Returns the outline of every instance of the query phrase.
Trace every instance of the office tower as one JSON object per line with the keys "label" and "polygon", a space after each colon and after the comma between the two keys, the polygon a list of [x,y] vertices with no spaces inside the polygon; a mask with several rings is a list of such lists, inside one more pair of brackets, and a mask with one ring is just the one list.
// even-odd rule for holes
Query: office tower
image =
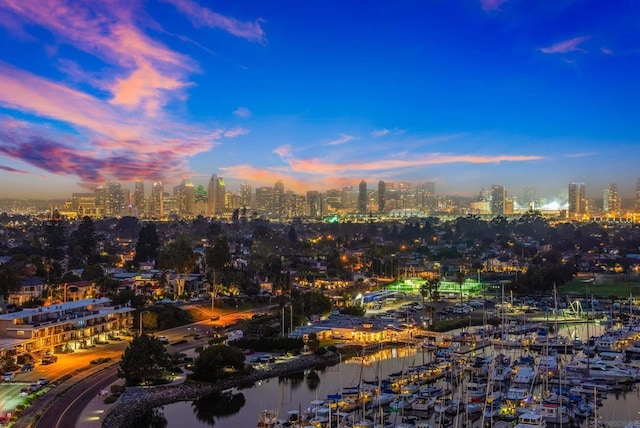
{"label": "office tower", "polygon": [[268,214],[272,212],[273,196],[273,187],[260,187],[256,188],[255,199],[255,209],[263,213]]}
{"label": "office tower", "polygon": [[506,191],[505,186],[497,185],[492,185],[491,192],[491,211],[492,215],[505,215]]}
{"label": "office tower", "polygon": [[283,182],[279,180],[275,184],[273,188],[273,197],[272,210],[274,214],[278,217],[282,217],[285,210],[284,205],[284,201],[285,191]]}
{"label": "office tower", "polygon": [[191,217],[195,215],[195,186],[191,182],[187,180],[183,180],[179,186],[174,190],[174,195],[176,196],[178,207],[178,211],[181,216]]}
{"label": "office tower", "polygon": [[306,200],[305,196],[296,194],[292,191],[286,191],[283,196],[282,213],[282,218],[286,219],[290,219],[298,217],[305,217],[307,208],[306,205]]}
{"label": "office tower", "polygon": [[430,210],[432,211],[437,209],[437,198],[435,194],[435,183],[431,182],[426,182],[416,186],[415,193],[415,204],[416,208]]}
{"label": "office tower", "polygon": [[358,192],[358,197],[357,212],[361,214],[363,214],[367,213],[367,185],[365,181],[361,181],[359,185]]}
{"label": "office tower", "polygon": [[534,187],[525,187],[523,190],[522,204],[530,208],[531,209],[535,209],[537,202],[538,198],[537,189]]}
{"label": "office tower", "polygon": [[568,212],[569,216],[573,218],[586,214],[587,210],[586,193],[586,187],[584,183],[570,183],[568,190]]}
{"label": "office tower", "polygon": [[358,192],[351,186],[347,186],[342,188],[342,209],[346,211],[357,211]]}
{"label": "office tower", "polygon": [[144,182],[142,181],[136,181],[134,187],[133,204],[135,209],[140,216],[144,211],[145,199]]}
{"label": "office tower", "polygon": [[158,181],[153,184],[151,196],[151,210],[150,214],[152,218],[157,219],[162,219],[164,216],[164,187],[162,182]]}
{"label": "office tower", "polygon": [[640,176],[637,180],[636,185],[636,192],[634,208],[636,213],[640,213]]}
{"label": "office tower", "polygon": [[250,184],[246,183],[242,183],[240,187],[240,192],[241,200],[240,202],[243,207],[251,207],[252,205],[252,187]]}
{"label": "office tower", "polygon": [[326,209],[323,208],[323,212],[327,212],[328,213],[333,212],[337,212],[343,208],[343,192],[336,189],[332,189],[325,192],[324,201],[324,205],[326,205]]}
{"label": "office tower", "polygon": [[119,215],[121,211],[125,204],[121,183],[107,183],[106,188],[103,188],[103,198],[104,213],[106,217],[111,217]]}
{"label": "office tower", "polygon": [[384,213],[385,211],[385,203],[386,201],[385,196],[386,190],[386,186],[384,181],[380,180],[378,184],[378,213]]}
{"label": "office tower", "polygon": [[321,218],[324,216],[324,212],[323,207],[324,207],[323,200],[323,196],[320,192],[316,191],[307,191],[306,196],[306,201],[307,205],[306,216],[313,218]]}
{"label": "office tower", "polygon": [[210,217],[224,212],[225,206],[225,183],[222,177],[212,173],[207,190],[207,213]]}
{"label": "office tower", "polygon": [[225,207],[231,210],[234,210],[242,208],[243,206],[241,203],[242,199],[241,195],[228,191],[225,194]]}
{"label": "office tower", "polygon": [[620,213],[621,207],[621,202],[618,193],[617,183],[610,183],[607,188],[604,192],[603,199],[603,211],[610,214],[614,216]]}

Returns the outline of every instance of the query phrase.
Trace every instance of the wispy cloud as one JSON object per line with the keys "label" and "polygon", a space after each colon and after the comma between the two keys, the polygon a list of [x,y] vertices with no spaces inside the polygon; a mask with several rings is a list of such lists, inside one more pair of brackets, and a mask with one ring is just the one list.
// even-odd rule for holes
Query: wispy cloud
{"label": "wispy cloud", "polygon": [[509,0],[480,0],[480,4],[482,9],[486,11],[488,11],[499,10],[501,5],[507,2]]}
{"label": "wispy cloud", "polygon": [[248,108],[244,107],[239,107],[232,113],[236,116],[242,118],[249,118],[252,114],[250,110]]}
{"label": "wispy cloud", "polygon": [[556,43],[548,47],[540,48],[541,52],[549,54],[560,53],[566,53],[576,51],[583,52],[587,52],[578,46],[590,38],[589,37],[582,37],[576,37]]}
{"label": "wispy cloud", "polygon": [[613,50],[610,49],[605,47],[602,47],[600,50],[603,54],[608,55],[612,55],[614,53]]}
{"label": "wispy cloud", "polygon": [[389,134],[391,132],[387,129],[378,129],[380,130],[375,130],[371,132],[371,135],[375,137],[382,137]]}
{"label": "wispy cloud", "polygon": [[265,33],[261,26],[263,20],[259,19],[254,22],[243,22],[236,19],[224,16],[204,7],[202,7],[192,0],[163,0],[174,5],[178,11],[188,17],[194,26],[203,26],[221,29],[237,37],[243,38],[250,41],[261,43],[266,43]]}
{"label": "wispy cloud", "polygon": [[247,129],[239,127],[235,127],[225,131],[223,134],[224,137],[229,138],[234,138],[240,136],[247,135],[251,132]]}
{"label": "wispy cloud", "polygon": [[7,171],[7,172],[23,174],[28,174],[28,172],[11,167],[3,165],[0,165],[0,170]]}
{"label": "wispy cloud", "polygon": [[597,152],[585,152],[583,153],[571,153],[563,155],[566,157],[573,158],[580,158],[585,157],[596,156],[600,154]]}
{"label": "wispy cloud", "polygon": [[351,141],[357,138],[354,136],[349,135],[345,134],[340,134],[340,137],[334,140],[327,142],[326,145],[331,145],[329,146],[337,145],[341,145],[345,144],[350,141]]}

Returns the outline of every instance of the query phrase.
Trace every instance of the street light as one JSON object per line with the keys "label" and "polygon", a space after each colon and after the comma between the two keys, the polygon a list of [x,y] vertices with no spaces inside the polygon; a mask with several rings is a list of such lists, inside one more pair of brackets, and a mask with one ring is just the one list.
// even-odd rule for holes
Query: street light
{"label": "street light", "polygon": [[140,314],[139,327],[139,333],[141,337],[143,333],[143,314],[152,312],[148,310],[145,311],[142,311]]}

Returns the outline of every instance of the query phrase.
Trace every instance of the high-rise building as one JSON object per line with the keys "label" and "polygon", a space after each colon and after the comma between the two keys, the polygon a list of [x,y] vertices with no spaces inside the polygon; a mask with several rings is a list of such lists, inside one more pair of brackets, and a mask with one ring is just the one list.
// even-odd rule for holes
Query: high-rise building
{"label": "high-rise building", "polygon": [[306,216],[313,218],[322,218],[324,215],[324,211],[323,196],[320,192],[316,191],[307,191],[306,196],[307,209]]}
{"label": "high-rise building", "polygon": [[286,191],[283,196],[282,213],[282,218],[291,219],[297,217],[301,217],[305,216],[307,208],[306,205],[306,200],[305,196],[296,194],[292,191]]}
{"label": "high-rise building", "polygon": [[368,210],[367,209],[367,185],[365,181],[361,181],[359,185],[358,195],[358,199],[357,212],[361,214],[366,214]]}
{"label": "high-rise building", "polygon": [[500,185],[492,185],[491,192],[491,211],[492,215],[504,215],[505,213],[506,196],[507,196],[505,187]]}
{"label": "high-rise building", "polygon": [[175,189],[174,194],[176,197],[178,205],[178,211],[181,216],[191,217],[195,215],[195,186],[191,182],[187,180],[183,180],[179,186]]}
{"label": "high-rise building", "polygon": [[241,200],[240,202],[243,207],[251,207],[252,205],[252,187],[250,184],[246,183],[242,183],[240,187],[240,194]]}
{"label": "high-rise building", "polygon": [[385,205],[386,201],[385,196],[386,190],[386,186],[384,181],[380,180],[378,184],[378,213],[384,213],[385,211]]}
{"label": "high-rise building", "polygon": [[283,182],[279,180],[275,184],[273,188],[273,198],[272,209],[274,214],[278,217],[283,217],[285,209],[284,204],[285,200],[285,191]]}
{"label": "high-rise building", "polygon": [[416,208],[432,211],[437,209],[437,197],[435,193],[435,183],[431,182],[426,182],[416,186],[415,193],[415,202]]}
{"label": "high-rise building", "polygon": [[333,213],[337,212],[343,208],[343,192],[336,189],[332,189],[325,192],[324,203],[326,209],[323,208],[323,212],[329,213]]}
{"label": "high-rise building", "polygon": [[225,183],[222,177],[212,173],[207,190],[207,214],[211,216],[223,213],[225,208]]}
{"label": "high-rise building", "polygon": [[531,209],[535,209],[538,201],[538,195],[536,187],[525,187],[523,190],[522,206],[523,204]]}
{"label": "high-rise building", "polygon": [[133,200],[133,204],[135,209],[139,215],[144,213],[145,203],[145,199],[144,182],[139,180],[135,182]]}
{"label": "high-rise building", "polygon": [[164,216],[164,187],[162,182],[158,181],[153,184],[151,198],[151,217],[155,219],[162,219]]}
{"label": "high-rise building", "polygon": [[105,216],[110,217],[119,216],[125,205],[124,195],[122,187],[120,183],[113,183],[111,182],[107,184],[104,204],[104,208]]}
{"label": "high-rise building", "polygon": [[636,213],[640,213],[640,176],[637,180],[636,185],[636,192],[634,208]]}
{"label": "high-rise building", "polygon": [[619,214],[621,210],[621,201],[619,197],[617,185],[616,183],[610,183],[607,188],[604,192],[603,203],[603,211],[613,216],[615,216]]}
{"label": "high-rise building", "polygon": [[358,192],[351,186],[345,186],[342,190],[342,209],[349,212],[353,211],[357,211],[358,203]]}
{"label": "high-rise building", "polygon": [[268,214],[272,213],[273,195],[273,187],[262,187],[256,188],[255,195],[255,209],[263,213]]}
{"label": "high-rise building", "polygon": [[587,210],[586,191],[586,187],[584,183],[574,183],[569,183],[568,194],[568,211],[569,217],[573,218],[581,216],[586,214]]}

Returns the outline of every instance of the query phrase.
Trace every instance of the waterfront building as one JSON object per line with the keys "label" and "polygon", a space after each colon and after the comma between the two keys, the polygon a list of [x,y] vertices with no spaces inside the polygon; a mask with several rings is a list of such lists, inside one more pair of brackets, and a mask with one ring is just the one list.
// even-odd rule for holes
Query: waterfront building
{"label": "waterfront building", "polygon": [[119,334],[132,329],[133,325],[133,313],[135,309],[127,305],[113,305],[109,298],[99,298],[71,301],[42,307],[25,309],[15,312],[0,315],[0,354],[17,356],[29,353],[38,353],[63,351],[68,347],[74,349],[86,347],[97,341],[105,341],[109,335]]}

